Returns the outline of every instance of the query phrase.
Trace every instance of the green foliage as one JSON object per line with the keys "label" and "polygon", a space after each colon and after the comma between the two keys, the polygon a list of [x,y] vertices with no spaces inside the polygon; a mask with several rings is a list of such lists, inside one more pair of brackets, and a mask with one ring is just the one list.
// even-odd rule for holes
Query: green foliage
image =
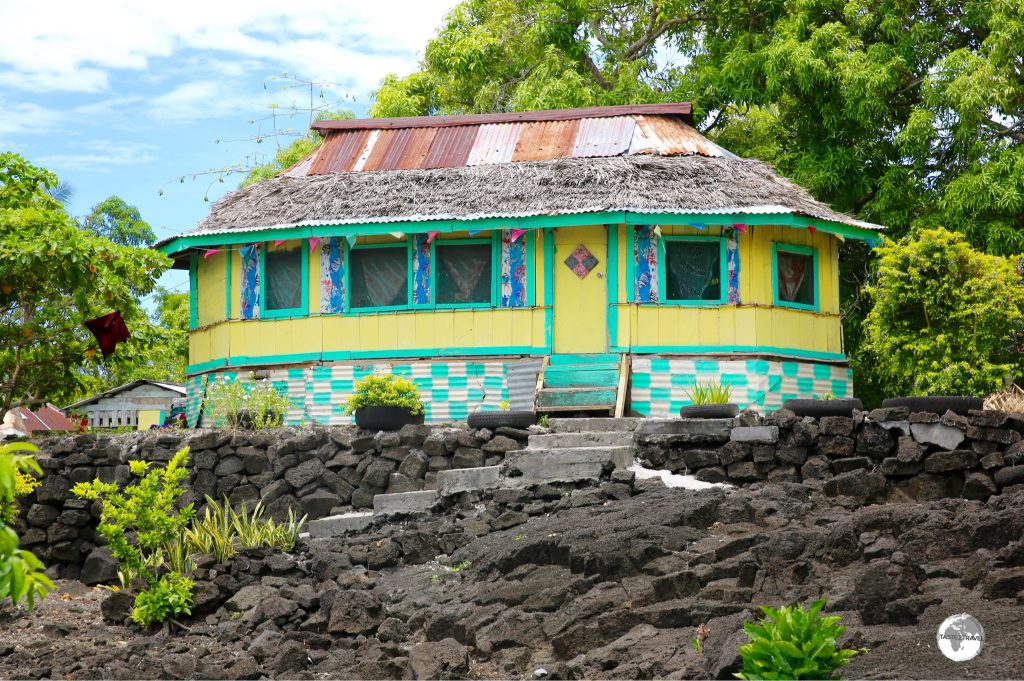
{"label": "green foliage", "polygon": [[[257,380],[251,372],[249,382],[243,382],[236,378],[227,378],[216,382],[207,388],[206,397],[206,406],[215,426],[235,429],[248,425],[255,429],[263,429],[280,427],[287,412],[292,406],[288,398],[277,391],[268,380]],[[248,414],[249,424],[244,423],[244,414]]]}
{"label": "green foliage", "polygon": [[160,623],[170,618],[191,614],[190,607],[193,601],[192,591],[194,584],[192,580],[176,572],[172,572],[162,576],[149,590],[140,592],[136,597],[132,614],[132,619],[143,627],[148,627],[156,623]]}
{"label": "green foliage", "polygon": [[179,575],[167,582],[167,576],[159,577],[157,572],[163,563],[167,547],[178,541],[195,514],[192,504],[176,510],[176,502],[185,491],[181,483],[189,475],[186,466],[189,451],[187,447],[175,454],[165,467],[151,467],[149,462],[134,460],[129,462],[130,472],[141,480],[120,490],[116,483],[104,483],[98,480],[76,484],[71,492],[80,498],[103,501],[98,533],[107,541],[112,554],[121,563],[122,583],[129,583],[135,577],[143,578],[154,593],[145,597],[141,592],[136,600],[136,606],[145,605],[143,617],[165,611],[170,612],[181,603],[180,592],[185,586]]}
{"label": "green foliage", "polygon": [[985,254],[973,249],[963,236],[940,228],[923,230],[897,242],[888,242],[878,250],[877,280],[865,290],[873,305],[864,322],[865,342],[857,367],[871,365],[881,387],[890,395],[960,394],[983,396],[1004,387],[1007,379],[1021,372],[1020,342],[1024,331],[1024,287],[1015,268],[1015,260]]}
{"label": "green foliage", "polygon": [[156,237],[148,223],[144,221],[138,208],[129,204],[119,197],[111,196],[92,207],[90,214],[82,219],[80,224],[82,228],[104,237],[117,244],[134,247],[148,246],[156,241]]}
{"label": "green foliage", "polygon": [[16,466],[14,470],[13,491],[12,499],[8,501],[5,497],[0,497],[0,523],[10,525],[17,519],[19,512],[18,507],[14,499],[25,496],[37,489],[41,483],[39,479],[35,477],[28,471]]}
{"label": "green foliage", "polygon": [[154,290],[156,279],[171,263],[170,259],[154,250],[118,245],[103,237],[77,227],[62,205],[45,191],[57,184],[56,176],[29,163],[15,153],[0,153],[0,418],[13,406],[34,406],[48,402],[67,403],[77,394],[86,368],[101,365],[93,336],[83,327],[83,321],[118,309],[134,336],[101,364],[106,365],[118,361],[126,349],[141,343],[146,335],[146,316],[137,301]]}
{"label": "green foliage", "polygon": [[758,624],[744,623],[744,629],[751,642],[740,647],[739,652],[743,662],[742,671],[735,676],[749,681],[764,679],[831,679],[836,670],[857,654],[867,650],[837,649],[836,640],[846,629],[839,624],[841,618],[837,616],[820,617],[819,613],[826,604],[826,599],[820,599],[807,608],[799,604],[776,609],[760,605],[765,616]]}
{"label": "green foliage", "polygon": [[732,386],[716,382],[705,382],[707,383],[696,382],[691,389],[684,390],[688,398],[693,405],[728,404],[731,398]]}
{"label": "green foliage", "polygon": [[[7,519],[0,528],[0,600],[9,597],[16,606],[24,599],[29,610],[33,609],[37,598],[42,599],[53,587],[53,583],[43,572],[45,566],[33,553],[19,548],[19,539],[14,530],[7,526]],[[0,501],[8,507],[12,505],[17,494],[19,477],[32,473],[43,474],[33,457],[37,447],[26,443],[0,444]]]}
{"label": "green foliage", "polygon": [[380,376],[368,375],[356,383],[354,392],[347,400],[345,404],[345,413],[352,414],[356,409],[367,406],[382,406],[399,407],[407,409],[413,414],[419,414],[423,412],[423,406],[419,392],[411,381],[391,374]]}
{"label": "green foliage", "polygon": [[262,502],[258,502],[250,514],[244,502],[239,510],[233,509],[226,498],[221,505],[207,495],[206,506],[202,519],[197,519],[187,531],[186,536],[192,553],[212,553],[219,562],[225,562],[236,553],[235,543],[243,547],[266,547],[289,551],[294,548],[307,516],[297,519],[293,510],[289,509],[288,519],[283,522],[263,518],[264,508]]}

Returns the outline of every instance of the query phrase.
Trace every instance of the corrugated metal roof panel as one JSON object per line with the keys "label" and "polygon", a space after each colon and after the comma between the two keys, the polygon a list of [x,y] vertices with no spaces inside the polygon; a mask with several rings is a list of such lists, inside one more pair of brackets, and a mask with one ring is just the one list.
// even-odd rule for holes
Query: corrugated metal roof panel
{"label": "corrugated metal roof panel", "polygon": [[309,153],[300,161],[284,171],[281,175],[289,177],[303,177],[310,174],[310,169],[316,160],[324,145],[320,145],[314,149]]}
{"label": "corrugated metal roof panel", "polygon": [[547,160],[572,156],[572,151],[579,126],[579,120],[567,120],[565,121],[548,121],[523,123],[511,159],[513,161],[526,161]]}
{"label": "corrugated metal roof panel", "polygon": [[422,168],[429,149],[439,129],[433,128],[410,129],[411,134],[407,140],[401,157],[394,169],[407,169]]}
{"label": "corrugated metal roof panel", "polygon": [[604,157],[622,155],[629,150],[636,125],[632,117],[625,116],[606,118],[589,118],[580,120],[578,133],[572,153],[572,157]]}
{"label": "corrugated metal roof panel", "polygon": [[403,136],[408,133],[408,130],[394,129],[387,129],[385,130],[380,130],[376,141],[362,168],[363,171],[372,171],[386,169],[382,167],[386,160],[393,145],[397,142],[403,147],[402,140]]}
{"label": "corrugated metal roof panel", "polygon": [[636,124],[643,133],[643,138],[639,139],[634,136],[634,144],[631,144],[630,153],[656,153],[662,155],[680,155],[697,154],[709,157],[720,157],[724,155],[722,149],[705,138],[696,130],[678,118],[666,116],[636,116]]}
{"label": "corrugated metal roof panel", "polygon": [[479,132],[479,127],[451,127],[439,129],[431,144],[421,167],[426,168],[437,168],[454,167],[466,165],[468,157]]}
{"label": "corrugated metal roof panel", "polygon": [[353,164],[352,171],[362,171],[369,157],[377,145],[381,132],[380,130],[371,130],[371,131],[359,156]]}
{"label": "corrugated metal roof panel", "polygon": [[330,132],[320,148],[320,152],[309,169],[308,174],[326,174],[336,172],[346,172],[352,169],[353,165],[363,149],[370,132],[365,130]]}
{"label": "corrugated metal roof panel", "polygon": [[511,161],[516,145],[522,124],[518,123],[485,124],[480,126],[478,134],[466,162],[467,166],[495,163],[502,163]]}

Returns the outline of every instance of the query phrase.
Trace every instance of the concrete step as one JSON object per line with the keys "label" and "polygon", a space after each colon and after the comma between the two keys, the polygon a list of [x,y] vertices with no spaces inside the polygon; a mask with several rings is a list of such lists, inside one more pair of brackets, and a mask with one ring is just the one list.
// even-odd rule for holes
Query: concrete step
{"label": "concrete step", "polygon": [[374,515],[381,515],[422,512],[430,509],[438,499],[438,492],[434,490],[385,494],[377,494],[373,499]]}
{"label": "concrete step", "polygon": [[520,464],[531,466],[540,465],[536,462],[546,462],[554,465],[573,464],[596,464],[602,467],[609,464],[617,468],[627,468],[633,464],[633,448],[629,446],[615,446],[595,447],[588,447],[545,449],[530,449],[508,452],[502,467],[507,470],[506,464],[522,469]]}
{"label": "concrete step", "polygon": [[500,466],[458,469],[439,471],[437,478],[437,492],[442,497],[468,491],[476,491],[488,489],[495,487],[499,484],[500,474]]}
{"label": "concrete step", "polygon": [[634,431],[642,419],[635,417],[623,417],[621,418],[557,418],[549,420],[549,426],[554,433],[585,432]]}
{"label": "concrete step", "polygon": [[565,432],[546,434],[534,434],[529,437],[528,449],[546,449],[615,446],[633,446],[633,434],[628,431],[598,431],[596,432]]}
{"label": "concrete step", "polygon": [[352,512],[309,521],[308,526],[308,533],[311,538],[320,538],[344,535],[349,532],[363,529],[371,523],[373,518],[373,512]]}

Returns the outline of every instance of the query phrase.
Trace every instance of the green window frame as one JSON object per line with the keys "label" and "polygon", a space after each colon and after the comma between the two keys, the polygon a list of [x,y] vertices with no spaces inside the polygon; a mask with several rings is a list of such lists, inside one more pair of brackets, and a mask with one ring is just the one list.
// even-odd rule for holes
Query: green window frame
{"label": "green window frame", "polygon": [[[772,242],[772,278],[773,302],[774,306],[813,311],[818,311],[820,307],[820,275],[818,250],[816,248],[793,245],[779,242]],[[808,256],[812,257],[812,264],[811,281],[813,285],[813,304],[808,304],[782,300],[779,293],[779,273],[778,256],[780,252]]]}
{"label": "green window frame", "polygon": [[[701,307],[714,307],[721,306],[727,303],[728,294],[727,279],[728,281],[726,242],[725,237],[703,236],[662,236],[658,241],[658,286],[659,304]],[[667,299],[667,272],[668,266],[667,244],[674,242],[705,243],[716,243],[719,248],[719,298],[706,300],[689,300]]]}
{"label": "green window frame", "polygon": [[195,330],[198,326],[198,253],[194,252],[190,253],[189,270],[189,330]]}
{"label": "green window frame", "polygon": [[[349,257],[346,266],[345,276],[346,280],[346,311],[354,314],[401,310],[423,309],[427,305],[413,305],[413,277],[412,246],[410,238],[403,242],[399,243],[382,243],[358,244],[348,248]],[[405,305],[381,306],[371,306],[357,307],[352,304],[353,291],[352,284],[352,273],[353,269],[352,254],[359,251],[383,249],[386,248],[404,249],[406,256],[406,301]]]}
{"label": "green window frame", "polygon": [[309,285],[308,260],[309,256],[308,249],[304,245],[306,241],[302,240],[297,245],[301,259],[300,298],[300,303],[298,307],[269,310],[266,301],[268,286],[267,265],[271,244],[264,244],[260,260],[260,317],[266,319],[307,316],[309,307],[308,303]]}
{"label": "green window frame", "polygon": [[[500,232],[496,231],[484,238],[451,239],[443,240],[435,238],[431,243],[431,303],[422,307],[437,309],[485,309],[498,307],[500,296],[499,292],[501,247],[500,242]],[[439,272],[437,254],[438,245],[443,246],[477,245],[490,245],[490,297],[488,302],[456,303],[437,303],[438,287],[437,277]],[[519,238],[526,238],[525,234]]]}

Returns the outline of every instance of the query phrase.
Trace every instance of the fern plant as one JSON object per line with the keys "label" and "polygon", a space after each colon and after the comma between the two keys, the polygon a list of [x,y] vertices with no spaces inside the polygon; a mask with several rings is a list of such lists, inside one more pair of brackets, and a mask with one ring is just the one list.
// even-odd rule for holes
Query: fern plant
{"label": "fern plant", "polygon": [[740,647],[739,652],[743,662],[742,671],[734,676],[750,681],[765,679],[832,679],[836,670],[865,649],[837,649],[836,639],[847,629],[839,624],[841,618],[837,616],[818,617],[826,603],[826,599],[819,599],[806,608],[800,603],[778,609],[760,606],[765,615],[758,624],[746,622],[743,628],[751,642]]}

